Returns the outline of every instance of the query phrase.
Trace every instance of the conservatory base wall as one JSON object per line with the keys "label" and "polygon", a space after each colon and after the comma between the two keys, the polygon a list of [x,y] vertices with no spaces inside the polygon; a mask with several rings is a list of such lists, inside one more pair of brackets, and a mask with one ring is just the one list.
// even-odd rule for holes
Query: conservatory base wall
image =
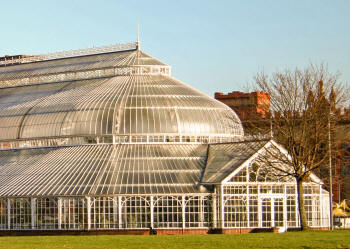
{"label": "conservatory base wall", "polygon": [[[0,231],[0,236],[46,236],[69,235],[152,235],[149,229],[138,229],[133,230],[4,230]],[[244,234],[251,233],[272,232],[277,233],[279,229],[269,228],[243,228],[239,229],[161,229],[155,230],[157,235],[178,235],[201,234]],[[329,230],[329,228],[311,228],[311,230]],[[287,231],[299,231],[299,228],[291,228]]]}
{"label": "conservatory base wall", "polygon": [[0,231],[0,236],[47,236],[52,235],[50,236],[65,235],[150,235],[150,231],[148,230],[143,230],[139,229],[141,230],[6,230]]}
{"label": "conservatory base wall", "polygon": [[[126,230],[6,230],[0,231],[0,236],[39,236],[49,235],[53,236],[60,235],[152,235],[149,229],[131,230]],[[202,229],[155,229],[155,235],[178,235],[201,234],[236,234],[258,232],[272,232],[272,229],[247,229],[249,228],[241,229],[208,229],[204,228]]]}

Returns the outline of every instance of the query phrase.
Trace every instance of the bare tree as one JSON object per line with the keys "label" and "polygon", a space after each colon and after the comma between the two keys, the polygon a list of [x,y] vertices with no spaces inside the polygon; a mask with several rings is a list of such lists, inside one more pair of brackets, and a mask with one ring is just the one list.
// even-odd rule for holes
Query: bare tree
{"label": "bare tree", "polygon": [[[316,170],[327,164],[330,150],[328,146],[330,129],[334,126],[334,122],[336,114],[336,106],[342,104],[346,99],[346,92],[344,86],[339,80],[339,74],[334,74],[330,73],[325,65],[315,65],[311,65],[305,69],[286,70],[274,73],[269,77],[263,72],[257,74],[254,78],[254,84],[257,91],[263,91],[270,94],[270,109],[271,113],[269,122],[259,124],[259,122],[253,122],[249,125],[255,133],[267,133],[270,128],[270,123],[273,128],[274,140],[284,147],[290,156],[286,157],[281,155],[281,153],[275,153],[276,150],[271,150],[265,160],[265,164],[269,164],[271,168],[280,172],[280,177],[291,176],[296,180],[300,218],[301,230],[307,230],[308,226],[304,204],[304,196],[303,183],[310,180],[310,174]],[[289,166],[290,170],[281,169],[276,163],[272,163],[278,161]]]}

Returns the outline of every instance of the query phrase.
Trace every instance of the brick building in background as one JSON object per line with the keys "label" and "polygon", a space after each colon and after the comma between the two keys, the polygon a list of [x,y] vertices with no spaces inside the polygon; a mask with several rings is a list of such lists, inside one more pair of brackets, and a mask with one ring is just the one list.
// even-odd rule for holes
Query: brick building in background
{"label": "brick building in background", "polygon": [[237,91],[233,91],[233,92],[226,94],[220,92],[216,92],[214,98],[224,103],[236,112],[241,120],[258,119],[264,119],[269,112],[270,104],[270,94],[263,92],[256,92],[246,93]]}
{"label": "brick building in background", "polygon": [[[336,127],[335,139],[337,139],[340,147],[336,149],[337,153],[336,159],[333,160],[333,201],[338,202],[345,199],[350,199],[350,108],[345,108],[341,115],[339,111],[339,117],[340,119]],[[267,120],[268,118],[270,106],[270,94],[263,92],[253,92],[247,93],[236,91],[226,94],[220,92],[216,92],[214,98],[226,104],[238,114],[239,118],[243,121],[243,125],[245,129],[245,134],[249,133],[249,125],[252,122],[258,122],[260,126],[265,124],[268,130],[271,123]],[[327,167],[325,167],[323,172],[317,172],[317,173],[327,185],[330,181],[328,176],[329,172]]]}
{"label": "brick building in background", "polygon": [[335,138],[338,142],[338,146],[339,146],[336,150],[337,155],[333,163],[333,200],[336,202],[340,202],[345,199],[346,200],[350,200],[350,116],[348,110],[344,110],[344,112],[341,116],[338,122],[335,134]]}

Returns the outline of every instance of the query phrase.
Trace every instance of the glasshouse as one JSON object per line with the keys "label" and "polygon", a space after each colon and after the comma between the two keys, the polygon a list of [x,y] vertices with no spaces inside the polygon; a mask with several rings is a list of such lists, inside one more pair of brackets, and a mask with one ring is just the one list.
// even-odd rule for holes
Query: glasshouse
{"label": "glasshouse", "polygon": [[[243,229],[248,230],[277,227],[286,229],[299,227],[296,186],[295,179],[288,177],[277,177],[271,169],[259,159],[266,149],[273,147],[285,153],[282,147],[272,140],[261,142],[245,139],[240,119],[230,108],[171,76],[171,67],[140,50],[140,42],[32,56],[25,55],[7,56],[0,58],[0,230],[101,230],[174,232],[208,232],[214,229],[231,230]],[[328,192],[323,189],[321,180],[312,174],[309,182],[305,184],[305,206],[309,225],[316,228],[329,227],[329,205]]]}

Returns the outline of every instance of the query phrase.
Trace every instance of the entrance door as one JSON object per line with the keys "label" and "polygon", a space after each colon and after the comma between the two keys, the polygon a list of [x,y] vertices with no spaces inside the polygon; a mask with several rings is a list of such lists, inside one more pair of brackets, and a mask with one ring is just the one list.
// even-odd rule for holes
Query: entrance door
{"label": "entrance door", "polygon": [[270,197],[266,198],[262,198],[261,204],[262,216],[262,227],[283,227],[284,225],[284,215],[283,198],[275,197]]}
{"label": "entrance door", "polygon": [[263,198],[262,201],[262,227],[270,227],[272,226],[271,206],[271,198]]}

